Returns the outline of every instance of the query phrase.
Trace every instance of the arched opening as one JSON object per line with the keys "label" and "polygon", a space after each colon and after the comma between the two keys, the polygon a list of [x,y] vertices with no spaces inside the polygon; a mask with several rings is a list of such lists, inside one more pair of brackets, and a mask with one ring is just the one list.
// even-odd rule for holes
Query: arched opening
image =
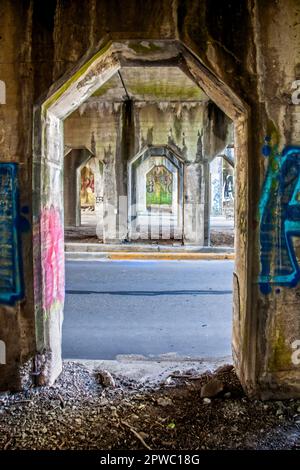
{"label": "arched opening", "polygon": [[129,240],[136,240],[149,242],[149,240],[163,240],[171,242],[178,241],[183,242],[183,219],[184,177],[184,166],[182,158],[178,155],[169,146],[148,146],[141,151],[138,155],[134,156],[128,165],[128,222]]}
{"label": "arched opening", "polygon": [[86,163],[82,168],[80,172],[80,179],[81,183],[80,188],[80,200],[81,216],[81,220],[82,224],[91,225],[96,224],[95,209],[96,204],[95,185],[95,175],[93,171],[90,163]]}
{"label": "arched opening", "polygon": [[[248,224],[246,216],[248,204],[247,140],[248,136],[247,118],[248,110],[239,98],[228,87],[209,72],[181,43],[174,41],[155,41],[150,53],[145,54],[145,47],[139,48],[140,41],[125,41],[116,43],[109,43],[85,64],[80,64],[70,77],[50,91],[47,99],[35,109],[34,186],[34,197],[35,203],[34,218],[35,230],[40,241],[35,253],[34,263],[37,334],[38,349],[43,355],[40,379],[51,384],[61,369],[61,329],[63,314],[63,297],[61,293],[63,282],[63,241],[59,235],[63,222],[62,174],[63,162],[63,121],[123,67],[135,65],[137,60],[146,69],[154,64],[167,67],[176,64],[194,82],[203,89],[210,99],[234,121],[235,128],[236,158],[236,173],[240,184],[236,192],[236,211],[240,212],[236,228],[236,244],[235,279],[233,329],[233,353],[239,375],[245,386],[255,386],[255,359],[253,355],[253,346],[255,342],[255,332],[250,329],[253,319],[253,313],[249,300],[249,282]],[[191,204],[190,211],[196,210],[196,221],[203,217],[202,202],[194,200],[190,193],[186,197]],[[55,237],[56,242],[56,259],[49,252],[48,235]],[[55,224],[49,223],[47,233],[43,230],[42,222],[50,214],[55,215]],[[193,165],[188,171],[198,175],[200,181],[200,171]],[[104,208],[104,219],[112,214]],[[48,285],[54,282],[56,288],[49,291]],[[120,215],[123,209],[120,204],[117,211]],[[109,147],[107,148],[107,159],[109,162]],[[104,232],[108,229],[104,220]],[[51,269],[48,268],[51,255]]]}
{"label": "arched opening", "polygon": [[234,209],[235,187],[234,162],[234,145],[226,147],[224,154],[217,155],[210,163],[210,232],[209,237],[211,246],[224,246],[230,248],[234,248]]}
{"label": "arched opening", "polygon": [[67,150],[64,159],[64,216],[65,238],[65,242],[88,241],[101,241],[103,232],[103,163],[85,147],[80,147]]}

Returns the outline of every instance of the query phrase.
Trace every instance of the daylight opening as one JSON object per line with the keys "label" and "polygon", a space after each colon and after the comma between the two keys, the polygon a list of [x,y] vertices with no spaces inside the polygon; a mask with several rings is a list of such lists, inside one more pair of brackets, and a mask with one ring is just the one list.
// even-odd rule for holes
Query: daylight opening
{"label": "daylight opening", "polygon": [[220,247],[224,246],[230,248],[234,248],[234,208],[235,188],[234,165],[234,142],[224,149],[224,153],[215,157],[210,164],[210,246],[215,247]]}
{"label": "daylight opening", "polygon": [[[49,382],[55,378],[61,368],[61,357],[98,360],[116,360],[133,356],[147,361],[167,359],[197,361],[231,360],[233,246],[214,246],[210,243],[211,185],[213,161],[222,157],[230,165],[221,167],[221,216],[228,217],[232,225],[233,199],[239,201],[240,187],[233,189],[234,179],[230,152],[236,145],[232,138],[234,123],[240,156],[244,141],[243,104],[224,85],[202,68],[183,46],[170,42],[158,47],[160,52],[146,58],[131,45],[118,43],[105,50],[79,72],[43,104],[41,112],[47,114],[47,120],[35,121],[42,124],[42,153],[47,156],[42,173],[35,172],[51,183],[43,186],[36,178],[35,186],[41,193],[41,204],[47,203],[47,209],[41,209],[43,225],[39,224],[41,251],[35,251],[36,301],[44,313],[54,309],[57,315],[45,315],[37,331],[38,344],[50,349]],[[239,298],[235,297],[233,350],[235,355],[240,353],[239,332],[241,315]],[[241,273],[245,267],[245,246],[240,252],[242,237],[237,237],[235,271]],[[246,177],[234,156],[234,172],[238,171],[241,183]],[[63,291],[63,250],[66,258],[65,306]],[[55,240],[55,253],[48,253],[48,236]],[[38,165],[40,140],[36,142],[34,165]],[[64,242],[58,226],[59,220],[64,221]],[[244,276],[239,287],[238,296],[244,296]],[[39,254],[43,257],[39,276]],[[51,256],[51,269],[46,265]]]}
{"label": "daylight opening", "polygon": [[[72,228],[65,222],[66,256],[66,297],[63,333],[63,357],[75,359],[110,360],[132,359],[157,360],[231,361],[232,276],[233,260],[205,259],[204,252],[211,256],[217,252],[214,248],[226,245],[227,252],[233,252],[234,211],[233,146],[232,122],[209,99],[202,89],[177,67],[135,67],[123,67],[64,121],[64,147],[71,150],[65,156],[65,194],[77,194],[65,201],[65,213],[76,205],[80,212]],[[205,236],[210,225],[210,237]]]}

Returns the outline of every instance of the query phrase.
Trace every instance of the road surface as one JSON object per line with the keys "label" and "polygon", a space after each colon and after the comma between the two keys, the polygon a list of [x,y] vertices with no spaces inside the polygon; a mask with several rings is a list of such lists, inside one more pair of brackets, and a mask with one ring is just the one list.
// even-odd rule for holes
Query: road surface
{"label": "road surface", "polygon": [[140,355],[155,359],[162,355],[198,358],[206,358],[227,356],[231,354],[232,279],[233,261],[81,261],[68,261],[66,265],[66,290],[65,317],[63,327],[63,357],[83,359],[114,359],[119,355]]}

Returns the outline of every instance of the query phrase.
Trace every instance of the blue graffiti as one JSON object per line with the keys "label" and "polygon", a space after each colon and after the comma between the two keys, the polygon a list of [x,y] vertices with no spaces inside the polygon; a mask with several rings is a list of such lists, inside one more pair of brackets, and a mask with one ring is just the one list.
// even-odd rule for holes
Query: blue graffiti
{"label": "blue graffiti", "polygon": [[0,303],[12,305],[23,297],[23,283],[20,239],[20,230],[21,220],[19,216],[19,202],[18,179],[18,166],[14,163],[0,163]]}
{"label": "blue graffiti", "polygon": [[291,287],[295,287],[300,280],[300,270],[292,238],[300,237],[300,146],[286,146],[282,152],[278,152],[278,147],[271,147],[266,138],[262,153],[269,158],[269,162],[260,202],[260,253],[261,269],[259,280],[261,292],[265,294],[270,293],[272,285]]}

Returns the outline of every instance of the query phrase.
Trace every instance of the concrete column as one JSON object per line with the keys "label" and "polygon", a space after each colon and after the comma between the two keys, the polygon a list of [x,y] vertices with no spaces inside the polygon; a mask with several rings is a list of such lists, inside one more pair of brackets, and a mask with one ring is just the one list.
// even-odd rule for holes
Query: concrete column
{"label": "concrete column", "polygon": [[210,242],[210,208],[211,204],[210,187],[210,177],[209,164],[206,160],[202,166],[202,180],[201,189],[204,194],[204,222],[203,226],[204,234],[204,246],[209,246]]}
{"label": "concrete column", "polygon": [[[127,215],[127,164],[134,153],[134,133],[135,135],[134,122],[133,103],[130,99],[123,101],[120,127],[120,140],[117,139],[115,162],[112,161],[112,154],[107,158],[111,166],[114,165],[116,186],[111,184],[112,172],[109,177],[108,173],[113,170],[108,168],[104,169],[106,177],[105,179],[106,191],[106,195],[110,194],[110,201],[106,196],[104,206],[105,207],[104,214],[103,237],[104,243],[117,243],[128,238]],[[116,204],[114,207],[111,200],[116,199]],[[110,187],[106,187],[110,178]],[[115,187],[115,193],[113,193]]]}
{"label": "concrete column", "polygon": [[128,208],[127,199],[128,195],[127,186],[127,164],[134,154],[135,125],[134,116],[133,101],[129,100],[126,100],[123,105],[122,114],[122,128],[121,133],[122,137],[121,144],[121,161],[119,167],[120,174],[117,174],[118,205],[118,232],[119,240],[127,239],[128,235],[128,216],[127,212]]}
{"label": "concrete column", "polygon": [[186,165],[185,169],[184,186],[184,244],[189,245],[195,245],[204,246],[204,193],[202,185],[202,174],[203,172],[201,163],[191,163]]}
{"label": "concrete column", "polygon": [[110,145],[107,150],[104,150],[103,183],[104,181],[103,198],[104,196],[103,209],[103,243],[117,243],[116,221],[117,219],[117,200],[116,181],[116,177],[115,154]]}

